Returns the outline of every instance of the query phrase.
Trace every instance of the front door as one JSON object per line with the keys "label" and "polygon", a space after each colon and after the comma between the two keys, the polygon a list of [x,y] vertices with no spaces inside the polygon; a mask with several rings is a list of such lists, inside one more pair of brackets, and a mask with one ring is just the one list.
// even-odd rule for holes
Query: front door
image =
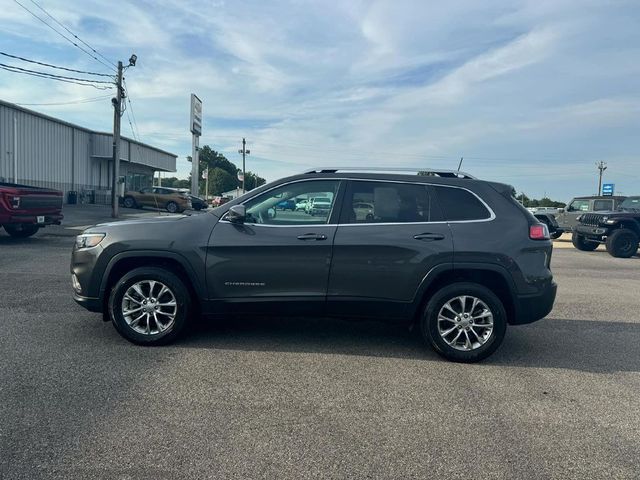
{"label": "front door", "polygon": [[574,199],[564,210],[555,217],[559,225],[565,229],[572,230],[578,225],[577,217],[586,212],[590,211],[590,199]]}
{"label": "front door", "polygon": [[[262,312],[272,302],[287,302],[289,308],[285,310],[291,313],[317,312],[324,308],[334,235],[336,230],[335,219],[340,212],[335,211],[339,192],[340,180],[303,180],[274,188],[244,202],[247,214],[245,222],[240,224],[230,222],[223,217],[216,225],[209,240],[207,256],[207,285],[210,299],[226,306],[233,303],[233,312]],[[275,208],[278,203],[301,196],[314,196],[327,198],[332,206],[327,212],[312,216],[303,211],[284,211]]]}
{"label": "front door", "polygon": [[328,313],[333,314],[345,314],[361,316],[402,317],[414,298],[422,280],[434,266],[452,263],[453,245],[451,232],[440,211],[433,201],[430,187],[420,184],[393,182],[351,181],[346,189],[339,226],[336,233],[327,300]]}

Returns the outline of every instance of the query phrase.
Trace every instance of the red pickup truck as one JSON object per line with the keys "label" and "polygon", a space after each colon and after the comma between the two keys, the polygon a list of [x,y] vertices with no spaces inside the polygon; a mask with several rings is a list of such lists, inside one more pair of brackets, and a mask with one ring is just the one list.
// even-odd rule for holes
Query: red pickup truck
{"label": "red pickup truck", "polygon": [[61,191],[23,185],[0,182],[0,224],[10,236],[24,238],[34,235],[38,230],[46,225],[60,224],[63,218],[62,211],[63,195]]}

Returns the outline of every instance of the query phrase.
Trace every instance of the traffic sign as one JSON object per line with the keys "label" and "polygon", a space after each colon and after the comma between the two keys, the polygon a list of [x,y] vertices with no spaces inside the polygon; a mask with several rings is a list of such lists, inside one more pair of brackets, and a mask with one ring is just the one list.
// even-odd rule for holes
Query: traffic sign
{"label": "traffic sign", "polygon": [[615,184],[610,183],[608,184],[603,184],[602,189],[602,195],[605,196],[611,196],[614,194],[614,190]]}

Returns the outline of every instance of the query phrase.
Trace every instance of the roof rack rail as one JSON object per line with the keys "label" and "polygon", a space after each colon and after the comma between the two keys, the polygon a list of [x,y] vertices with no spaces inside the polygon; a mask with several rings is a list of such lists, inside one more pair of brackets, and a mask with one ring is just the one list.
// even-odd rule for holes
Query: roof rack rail
{"label": "roof rack rail", "polygon": [[415,174],[419,172],[423,175],[428,176],[469,179],[474,179],[477,178],[465,172],[451,170],[435,169],[415,167],[411,168],[403,167],[399,168],[377,167],[320,167],[304,171],[303,174],[322,173],[336,173],[341,171],[348,172],[359,172],[363,173],[368,172],[384,172],[388,173],[393,172],[411,172]]}

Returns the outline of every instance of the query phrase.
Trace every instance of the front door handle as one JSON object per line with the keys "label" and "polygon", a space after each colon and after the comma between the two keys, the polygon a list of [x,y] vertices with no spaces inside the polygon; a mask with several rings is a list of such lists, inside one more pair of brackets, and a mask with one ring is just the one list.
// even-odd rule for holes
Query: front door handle
{"label": "front door handle", "polygon": [[441,240],[445,238],[446,237],[442,234],[434,233],[421,233],[423,234],[418,234],[413,236],[413,238],[417,240],[428,241],[432,241]]}
{"label": "front door handle", "polygon": [[306,241],[307,240],[326,240],[327,236],[323,234],[309,233],[305,234],[303,234],[296,237],[299,238],[297,239]]}

